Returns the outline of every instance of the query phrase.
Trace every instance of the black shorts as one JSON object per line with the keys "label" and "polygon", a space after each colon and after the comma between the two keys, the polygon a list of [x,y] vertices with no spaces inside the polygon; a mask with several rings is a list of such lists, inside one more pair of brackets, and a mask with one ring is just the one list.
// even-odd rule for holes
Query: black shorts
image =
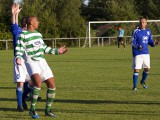
{"label": "black shorts", "polygon": [[118,42],[121,42],[123,39],[123,37],[117,37]]}

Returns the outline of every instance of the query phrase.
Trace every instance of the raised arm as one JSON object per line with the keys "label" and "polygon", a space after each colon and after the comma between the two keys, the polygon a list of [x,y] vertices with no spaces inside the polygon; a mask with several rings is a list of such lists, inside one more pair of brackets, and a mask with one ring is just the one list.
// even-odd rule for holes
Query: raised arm
{"label": "raised arm", "polygon": [[16,4],[17,9],[16,10],[16,14],[17,12],[16,17],[16,22],[18,25],[18,17],[20,12],[22,8],[21,9],[19,4]]}
{"label": "raised arm", "polygon": [[15,24],[16,22],[16,4],[13,4],[11,8],[12,14],[12,24]]}
{"label": "raised arm", "polygon": [[21,10],[20,5],[18,4],[13,4],[11,10],[12,8],[12,24],[13,24],[17,23],[18,25],[18,17],[19,13]]}

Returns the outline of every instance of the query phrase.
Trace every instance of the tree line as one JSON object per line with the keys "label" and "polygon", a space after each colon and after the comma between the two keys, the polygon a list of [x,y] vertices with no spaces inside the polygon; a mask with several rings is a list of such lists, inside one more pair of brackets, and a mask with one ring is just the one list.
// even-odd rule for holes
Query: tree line
{"label": "tree line", "polygon": [[[99,20],[103,21],[126,20],[138,20],[139,16],[144,16],[149,19],[159,19],[160,15],[160,1],[158,0],[89,0],[89,2],[86,6],[84,3],[84,0],[23,0],[24,2],[21,7],[22,7],[22,11],[20,13],[19,17],[19,21],[24,16],[28,16],[32,15],[37,16],[40,22],[40,25],[38,31],[40,31],[44,37],[49,38],[70,37],[68,38],[75,37],[85,37],[86,35],[87,25],[88,21],[99,21]],[[0,39],[11,39],[12,37],[11,32],[10,34],[11,14],[11,8],[13,1],[11,0],[0,0]],[[111,34],[113,32],[111,32],[107,34]]]}

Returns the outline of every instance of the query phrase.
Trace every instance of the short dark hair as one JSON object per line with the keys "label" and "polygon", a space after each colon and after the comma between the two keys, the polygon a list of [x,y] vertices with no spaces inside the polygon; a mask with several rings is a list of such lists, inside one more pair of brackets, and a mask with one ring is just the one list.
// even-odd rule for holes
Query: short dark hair
{"label": "short dark hair", "polygon": [[31,23],[30,23],[32,18],[35,18],[37,16],[29,16],[27,19],[27,26],[31,25]]}
{"label": "short dark hair", "polygon": [[140,21],[143,19],[147,20],[146,17],[143,16],[139,18],[139,22]]}
{"label": "short dark hair", "polygon": [[27,23],[27,18],[29,17],[23,17],[21,20],[21,25],[22,29],[24,27],[26,27]]}

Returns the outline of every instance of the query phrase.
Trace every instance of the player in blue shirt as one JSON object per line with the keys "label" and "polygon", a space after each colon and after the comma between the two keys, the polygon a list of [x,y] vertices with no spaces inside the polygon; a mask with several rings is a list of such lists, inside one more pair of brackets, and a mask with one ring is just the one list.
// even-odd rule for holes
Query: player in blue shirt
{"label": "player in blue shirt", "polygon": [[[26,68],[24,64],[22,64],[22,66],[16,64],[15,59],[15,57],[13,61],[14,67],[14,83],[17,83],[16,93],[17,99],[17,109],[19,112],[23,112],[22,104],[23,88],[24,83],[26,80],[30,80],[30,78],[27,72]],[[18,18],[19,12],[22,10],[19,8],[19,4],[13,4],[12,7],[12,19],[11,30],[13,37],[13,41],[14,57],[16,53],[15,50],[15,48],[17,44],[19,34],[24,30],[26,29],[26,17],[22,18],[21,23],[22,29],[18,24]],[[24,108],[27,109],[27,107],[25,104]]]}
{"label": "player in blue shirt", "polygon": [[[13,61],[14,67],[14,83],[17,83],[16,93],[17,99],[17,109],[19,112],[23,112],[23,108],[25,109],[26,111],[28,108],[28,107],[25,100],[28,96],[27,96],[31,91],[30,87],[29,87],[28,83],[29,83],[31,87],[32,86],[32,82],[31,81],[25,65],[24,62],[25,61],[22,61],[22,65],[17,65],[16,61],[15,63],[15,57]],[[14,57],[16,53],[15,50],[16,44],[17,46],[18,37],[22,31],[27,29],[27,25],[26,23],[27,17],[23,17],[21,21],[21,28],[18,24],[18,16],[20,11],[21,11],[19,4],[13,4],[11,10],[12,8],[12,17],[11,32],[13,36],[13,41]],[[42,99],[40,98],[42,97],[38,97],[38,100]],[[22,109],[22,105],[23,107]]]}
{"label": "player in blue shirt", "polygon": [[132,35],[132,49],[133,61],[132,66],[134,70],[133,77],[133,90],[137,90],[137,84],[138,80],[139,72],[141,68],[144,68],[143,75],[142,73],[142,78],[140,82],[142,84],[143,88],[147,89],[149,87],[145,84],[150,68],[150,58],[148,46],[149,44],[151,47],[155,47],[153,46],[158,45],[158,42],[154,42],[152,38],[152,34],[150,30],[147,27],[146,29],[147,23],[147,22],[146,18],[142,17],[139,22],[140,24],[140,26],[135,29]]}
{"label": "player in blue shirt", "polygon": [[120,25],[118,28],[118,37],[117,35],[118,48],[120,48],[120,44],[122,44],[125,50],[125,43],[123,42],[124,32],[124,31]]}

